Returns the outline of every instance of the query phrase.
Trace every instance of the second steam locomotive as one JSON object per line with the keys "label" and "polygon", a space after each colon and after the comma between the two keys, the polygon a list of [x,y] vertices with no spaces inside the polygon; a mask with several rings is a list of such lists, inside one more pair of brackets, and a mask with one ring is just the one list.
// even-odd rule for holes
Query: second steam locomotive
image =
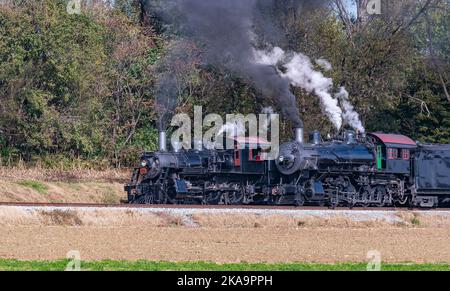
{"label": "second steam locomotive", "polygon": [[235,149],[227,150],[212,150],[200,149],[183,151],[167,150],[165,133],[160,133],[160,148],[158,152],[142,154],[140,166],[135,169],[130,183],[125,188],[128,194],[128,202],[134,204],[187,204],[220,205],[317,205],[333,207],[341,206],[354,207],[358,206],[369,207],[400,206],[433,208],[450,203],[450,145],[422,145],[403,135],[372,133],[367,135],[358,135],[351,131],[346,132],[342,137],[323,142],[320,132],[311,133],[309,142],[305,143],[303,139],[303,129],[296,129],[296,140],[281,145],[279,157],[273,161],[262,159],[268,141],[254,137],[238,137],[233,139]]}

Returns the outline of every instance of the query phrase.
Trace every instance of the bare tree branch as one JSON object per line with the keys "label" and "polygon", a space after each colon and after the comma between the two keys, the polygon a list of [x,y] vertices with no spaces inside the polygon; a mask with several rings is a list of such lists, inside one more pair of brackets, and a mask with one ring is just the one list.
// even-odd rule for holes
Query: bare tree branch
{"label": "bare tree branch", "polygon": [[334,2],[338,16],[341,20],[345,26],[348,35],[349,37],[352,33],[353,29],[353,24],[351,18],[351,16],[342,0],[335,0],[332,2]]}
{"label": "bare tree branch", "polygon": [[428,118],[429,117],[431,116],[431,111],[430,111],[427,103],[424,100],[408,95],[406,96],[411,100],[419,103],[421,108],[421,113],[423,114],[425,111]]}
{"label": "bare tree branch", "polygon": [[369,17],[368,12],[368,8],[369,0],[356,0],[357,8],[357,18],[358,24],[363,25],[365,25],[367,22]]}
{"label": "bare tree branch", "polygon": [[447,86],[442,73],[442,69],[440,65],[438,64],[433,42],[433,38],[434,38],[430,16],[426,10],[425,15],[426,23],[427,41],[426,41],[431,58],[431,63],[432,65],[435,69],[439,76],[440,82],[443,88],[444,93],[449,103],[450,101],[450,96],[448,90],[447,91]]}
{"label": "bare tree branch", "polygon": [[440,0],[426,0],[425,4],[422,6],[416,14],[416,15],[412,17],[412,18],[408,23],[407,25],[403,26],[403,23],[397,26],[397,28],[392,31],[392,35],[394,35],[400,32],[404,31],[408,29],[413,25],[414,25],[419,18],[420,17],[426,13],[432,4]]}

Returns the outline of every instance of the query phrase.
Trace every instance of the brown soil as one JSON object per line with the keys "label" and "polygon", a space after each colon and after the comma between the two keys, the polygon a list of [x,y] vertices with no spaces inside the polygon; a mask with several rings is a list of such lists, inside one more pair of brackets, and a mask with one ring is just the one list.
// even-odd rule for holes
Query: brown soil
{"label": "brown soil", "polygon": [[222,263],[229,262],[316,262],[326,263],[347,262],[362,262],[367,260],[367,253],[372,250],[377,250],[381,253],[383,262],[398,262],[437,263],[450,262],[450,230],[441,228],[435,229],[273,229],[269,230],[257,228],[251,229],[152,227],[141,226],[137,227],[63,227],[59,226],[9,227],[1,226],[0,233],[2,240],[0,247],[0,257],[27,260],[49,260],[65,258],[68,251],[75,250],[80,251],[83,260],[101,260],[106,259],[121,260],[210,261]]}
{"label": "brown soil", "polygon": [[[383,262],[450,263],[450,235],[449,218],[422,217],[416,214],[398,214],[404,217],[405,223],[398,224],[382,223],[351,222],[346,218],[325,219],[310,218],[300,220],[285,216],[207,215],[198,214],[191,217],[186,222],[186,217],[175,216],[165,213],[145,213],[129,210],[63,211],[59,210],[43,211],[30,211],[19,208],[3,207],[0,211],[0,258],[12,258],[26,260],[49,260],[65,258],[67,253],[72,250],[80,251],[83,260],[100,260],[109,259],[118,260],[211,261],[220,263],[231,262],[314,262],[325,263],[348,262],[362,262],[367,260],[367,252],[375,250],[380,251]],[[412,217],[421,223],[407,223]]]}

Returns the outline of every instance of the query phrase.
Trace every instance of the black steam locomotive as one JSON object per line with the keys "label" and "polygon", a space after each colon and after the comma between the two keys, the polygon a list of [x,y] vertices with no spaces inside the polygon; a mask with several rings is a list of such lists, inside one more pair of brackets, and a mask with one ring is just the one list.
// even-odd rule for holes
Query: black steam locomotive
{"label": "black steam locomotive", "polygon": [[346,206],[381,207],[386,206],[437,207],[450,203],[450,145],[421,145],[405,136],[399,135],[374,133],[366,135],[357,135],[349,130],[342,137],[324,142],[319,132],[312,132],[309,143],[303,143],[303,130],[299,128],[296,132],[296,140],[281,145],[279,157],[273,161],[267,161],[262,158],[267,141],[257,138],[233,138],[235,147],[231,150],[211,150],[201,149],[185,151],[166,151],[165,134],[161,132],[160,141],[160,151],[143,154],[140,166],[134,170],[131,183],[124,188],[128,194],[128,202],[134,204],[187,204],[220,205],[316,205],[333,207]]}

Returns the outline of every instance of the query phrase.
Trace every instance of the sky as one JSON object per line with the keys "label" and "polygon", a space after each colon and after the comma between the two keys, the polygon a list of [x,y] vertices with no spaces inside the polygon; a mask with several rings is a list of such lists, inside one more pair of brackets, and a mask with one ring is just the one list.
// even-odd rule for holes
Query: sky
{"label": "sky", "polygon": [[349,12],[350,12],[354,15],[356,15],[357,11],[357,6],[356,8],[355,0],[343,0],[347,3],[345,3]]}

